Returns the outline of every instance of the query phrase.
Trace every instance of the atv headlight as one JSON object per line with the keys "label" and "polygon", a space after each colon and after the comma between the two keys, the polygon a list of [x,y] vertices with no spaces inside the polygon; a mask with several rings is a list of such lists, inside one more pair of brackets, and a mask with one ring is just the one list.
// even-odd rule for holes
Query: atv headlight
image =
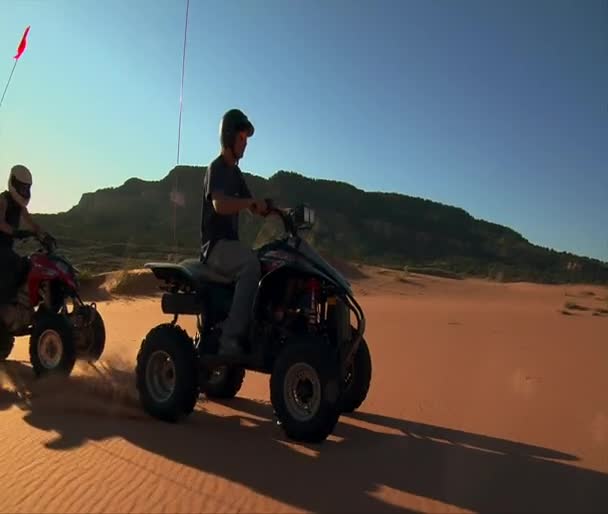
{"label": "atv headlight", "polygon": [[296,226],[301,227],[312,227],[315,222],[315,212],[312,208],[307,205],[299,205],[295,210],[294,215],[294,219]]}
{"label": "atv headlight", "polygon": [[313,225],[315,220],[315,210],[307,206],[305,206],[303,210],[303,217],[304,223],[311,225]]}

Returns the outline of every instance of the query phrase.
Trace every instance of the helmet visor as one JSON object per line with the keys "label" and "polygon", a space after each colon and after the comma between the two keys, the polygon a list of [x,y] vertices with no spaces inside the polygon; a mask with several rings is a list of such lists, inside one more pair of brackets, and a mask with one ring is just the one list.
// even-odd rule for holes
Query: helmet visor
{"label": "helmet visor", "polygon": [[26,183],[19,181],[14,175],[11,180],[11,185],[20,196],[26,199],[30,199],[31,193],[31,184]]}

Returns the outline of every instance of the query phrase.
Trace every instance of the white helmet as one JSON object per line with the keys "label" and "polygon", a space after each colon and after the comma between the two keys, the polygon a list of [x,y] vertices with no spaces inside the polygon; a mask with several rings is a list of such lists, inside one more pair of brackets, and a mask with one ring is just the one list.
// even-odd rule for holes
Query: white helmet
{"label": "white helmet", "polygon": [[27,167],[23,165],[17,164],[11,168],[8,183],[10,193],[12,197],[17,203],[23,207],[28,205],[31,195],[32,176],[31,173]]}

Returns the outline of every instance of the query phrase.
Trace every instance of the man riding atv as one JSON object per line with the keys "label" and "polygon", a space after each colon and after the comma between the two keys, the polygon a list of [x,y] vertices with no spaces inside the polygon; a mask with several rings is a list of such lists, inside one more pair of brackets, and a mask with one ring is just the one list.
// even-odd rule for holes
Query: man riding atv
{"label": "man riding atv", "polygon": [[[105,346],[105,326],[95,304],[85,304],[80,297],[77,276],[78,272],[69,261],[56,252],[56,240],[35,223],[27,209],[31,196],[32,175],[24,165],[14,165],[10,172],[7,190],[0,195],[0,361],[5,361],[12,351],[16,337],[29,336],[29,355],[34,373],[38,376],[48,373],[70,374],[77,359],[93,362],[100,358]],[[28,239],[35,236],[42,245],[27,257],[20,257],[13,249],[14,239]],[[33,230],[19,230],[22,221]]]}
{"label": "man riding atv", "polygon": [[8,189],[0,194],[0,303],[6,303],[14,297],[26,272],[25,260],[13,251],[14,235],[19,229],[21,222],[25,221],[40,239],[50,237],[35,223],[27,209],[31,196],[32,176],[30,171],[26,166],[18,164],[11,168],[8,181]]}
{"label": "man riding atv", "polygon": [[[181,262],[150,262],[145,264],[164,285],[161,305],[162,313],[174,315],[171,322],[164,321],[147,332],[138,351],[135,369],[138,394],[145,411],[158,419],[173,422],[193,412],[201,392],[209,398],[233,398],[241,388],[246,369],[268,374],[271,404],[284,432],[295,441],[321,442],[331,434],[342,413],[356,411],[367,396],[371,378],[371,358],[365,338],[365,316],[347,279],[330,265],[299,233],[314,226],[315,210],[304,203],[293,208],[279,209],[270,201],[254,199],[237,164],[255,128],[241,111],[233,109],[225,114],[220,125],[221,154],[211,163],[204,179],[201,228],[202,247],[200,261],[188,259]],[[282,223],[281,235],[254,250],[246,247],[238,238],[238,215],[244,208],[263,216],[275,215]],[[178,324],[178,317],[196,315],[196,334],[192,336]]]}
{"label": "man riding atv", "polygon": [[246,336],[250,321],[251,309],[261,274],[260,263],[255,253],[239,240],[238,230],[239,214],[243,209],[262,216],[268,212],[267,202],[262,199],[253,199],[238,164],[244,154],[248,138],[254,135],[254,126],[243,112],[237,109],[231,109],[223,115],[220,125],[221,154],[209,165],[204,179],[201,224],[201,261],[219,274],[236,281],[234,298],[228,317],[222,325],[222,334],[220,340],[219,355],[230,356],[239,356],[243,350],[239,342]]}

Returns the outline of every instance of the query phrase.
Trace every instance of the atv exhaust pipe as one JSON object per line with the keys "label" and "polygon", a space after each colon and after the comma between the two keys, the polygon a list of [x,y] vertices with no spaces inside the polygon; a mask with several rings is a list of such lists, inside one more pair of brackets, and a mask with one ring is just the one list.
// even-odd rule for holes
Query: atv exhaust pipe
{"label": "atv exhaust pipe", "polygon": [[173,293],[166,293],[162,295],[161,304],[162,312],[166,314],[181,315],[197,315],[203,313],[203,301],[197,294]]}

